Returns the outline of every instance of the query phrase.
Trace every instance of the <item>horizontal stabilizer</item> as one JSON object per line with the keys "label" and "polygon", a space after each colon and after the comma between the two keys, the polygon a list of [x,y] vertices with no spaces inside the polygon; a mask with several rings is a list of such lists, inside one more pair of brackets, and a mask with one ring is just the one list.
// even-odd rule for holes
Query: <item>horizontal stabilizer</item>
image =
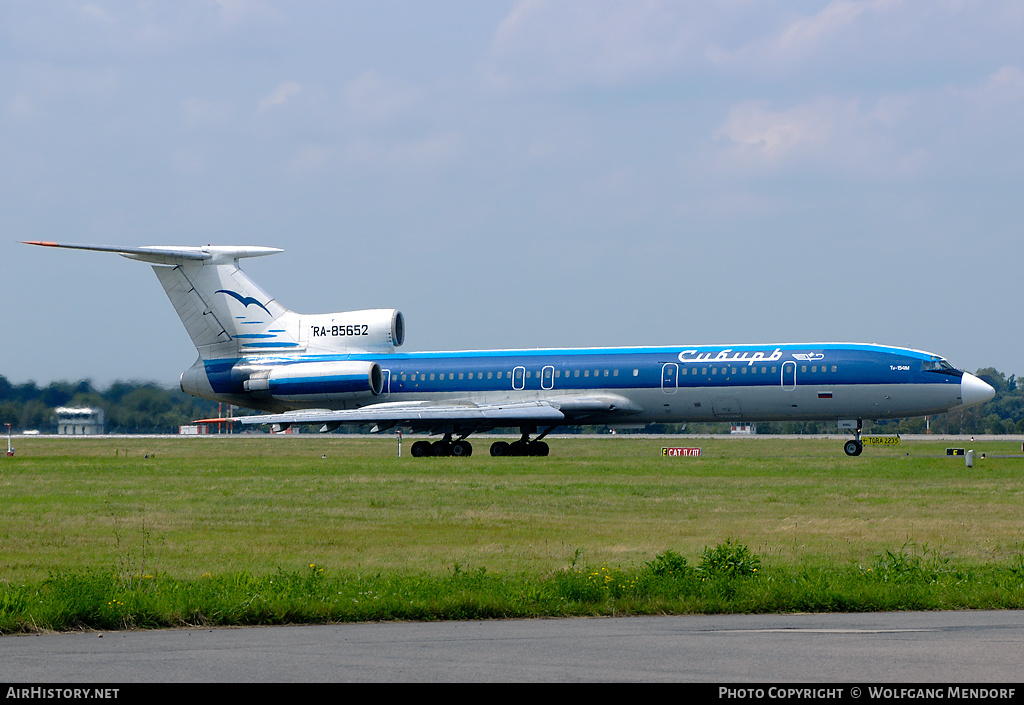
{"label": "horizontal stabilizer", "polygon": [[151,246],[132,248],[87,244],[73,244],[44,241],[23,241],[23,244],[51,247],[116,253],[128,258],[155,264],[172,266],[181,264],[208,262],[212,264],[226,263],[244,257],[253,257],[279,253],[282,249],[256,246],[207,246],[203,247],[181,246]]}

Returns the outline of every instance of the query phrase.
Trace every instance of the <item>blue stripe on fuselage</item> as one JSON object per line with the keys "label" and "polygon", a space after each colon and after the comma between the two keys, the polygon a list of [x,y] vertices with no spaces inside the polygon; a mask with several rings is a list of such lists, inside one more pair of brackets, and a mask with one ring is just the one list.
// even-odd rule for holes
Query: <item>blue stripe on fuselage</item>
{"label": "blue stripe on fuselage", "polygon": [[[923,363],[936,358],[929,353],[910,349],[864,344],[825,343],[804,345],[676,346],[666,347],[511,350],[396,353],[384,355],[347,354],[256,357],[208,360],[204,367],[216,393],[241,393],[241,380],[232,380],[231,369],[235,364],[266,365],[357,360],[374,361],[390,373],[390,393],[402,393],[510,391],[521,386],[530,392],[550,388],[558,391],[604,389],[659,388],[663,386],[699,387],[780,386],[784,366],[794,366],[797,384],[823,386],[861,384],[940,383],[959,384],[959,377],[923,370]],[[523,367],[522,379],[513,376],[516,367]],[[552,367],[550,376],[545,376],[545,367]]]}

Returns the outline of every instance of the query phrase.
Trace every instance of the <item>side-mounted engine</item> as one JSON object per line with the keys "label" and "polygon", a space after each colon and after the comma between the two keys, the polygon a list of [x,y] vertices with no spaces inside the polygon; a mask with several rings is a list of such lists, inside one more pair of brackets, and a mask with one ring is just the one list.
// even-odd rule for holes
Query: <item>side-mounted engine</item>
{"label": "side-mounted engine", "polygon": [[269,397],[279,401],[302,404],[346,401],[380,395],[383,385],[383,373],[377,362],[361,361],[331,361],[327,362],[305,362],[277,365],[252,371],[243,383],[243,389],[257,399]]}
{"label": "side-mounted engine", "polygon": [[405,341],[405,323],[402,313],[393,309],[374,309],[326,314],[301,315],[286,310],[271,321],[264,321],[258,312],[252,311],[240,326],[251,320],[252,324],[235,335],[240,358],[201,359],[181,376],[181,388],[188,393],[247,406],[269,410],[318,407],[341,408],[369,403],[382,392],[385,385],[384,374],[379,364],[371,361],[346,359],[350,356],[390,354]]}
{"label": "side-mounted engine", "polygon": [[[257,355],[232,368],[234,380],[240,380],[242,389],[253,402],[272,401],[295,407],[314,405],[333,407],[368,401],[382,393],[384,376],[379,363],[362,360],[322,360],[282,362],[278,355],[268,355],[275,360],[261,363]],[[304,356],[363,354],[388,354],[405,342],[405,325],[402,313],[393,309],[374,309],[326,314],[296,315],[289,323],[287,314],[276,321],[285,331],[292,325],[297,326],[298,347]]]}

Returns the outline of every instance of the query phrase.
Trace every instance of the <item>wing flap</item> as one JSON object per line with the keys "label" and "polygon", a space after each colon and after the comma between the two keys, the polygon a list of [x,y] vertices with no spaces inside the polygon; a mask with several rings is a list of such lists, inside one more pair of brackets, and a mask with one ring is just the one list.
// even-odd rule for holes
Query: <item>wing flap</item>
{"label": "wing flap", "polygon": [[589,417],[596,417],[605,420],[614,417],[628,416],[642,412],[641,408],[622,396],[610,394],[579,397],[575,396],[529,401],[486,404],[465,403],[459,404],[440,404],[433,402],[385,402],[348,410],[317,409],[293,411],[275,414],[235,417],[245,425],[270,424],[285,426],[296,424],[322,424],[329,431],[343,424],[376,424],[380,430],[399,425],[406,425],[418,429],[427,429],[446,424],[491,428],[503,426],[558,424]]}
{"label": "wing flap", "polygon": [[505,424],[514,425],[529,423],[559,423],[565,419],[565,415],[549,403],[543,401],[500,404],[489,404],[443,405],[424,403],[383,403],[350,410],[307,410],[236,418],[245,425],[264,424],[319,424],[370,423],[395,425],[406,423],[410,424],[457,423],[499,425]]}

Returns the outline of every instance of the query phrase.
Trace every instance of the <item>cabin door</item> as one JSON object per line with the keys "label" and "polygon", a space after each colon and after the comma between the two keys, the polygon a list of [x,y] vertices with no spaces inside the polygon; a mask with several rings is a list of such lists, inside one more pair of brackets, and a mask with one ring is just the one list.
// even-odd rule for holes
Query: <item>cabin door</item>
{"label": "cabin door", "polygon": [[676,392],[678,385],[678,364],[674,363],[667,363],[663,365],[662,378],[662,390],[667,394],[671,394]]}
{"label": "cabin door", "polygon": [[787,361],[782,365],[781,381],[782,387],[784,391],[791,391],[795,389],[796,385],[796,377],[797,367],[795,362],[791,361]]}
{"label": "cabin door", "polygon": [[545,390],[549,390],[553,388],[554,384],[554,366],[544,366],[541,372],[541,388]]}

